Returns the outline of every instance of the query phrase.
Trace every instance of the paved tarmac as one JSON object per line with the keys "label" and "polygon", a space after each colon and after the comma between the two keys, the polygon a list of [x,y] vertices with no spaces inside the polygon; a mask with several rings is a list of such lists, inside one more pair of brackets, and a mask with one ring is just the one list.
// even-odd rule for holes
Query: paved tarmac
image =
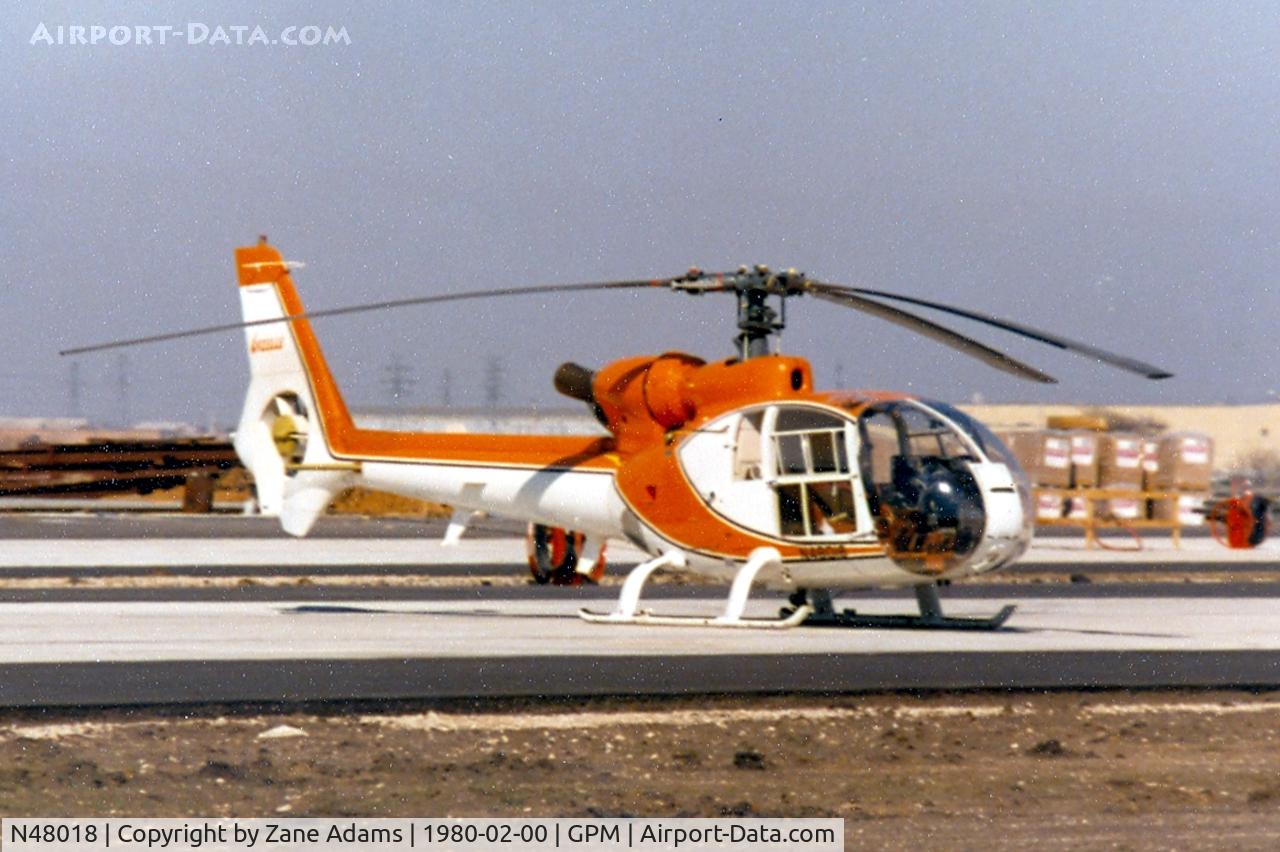
{"label": "paved tarmac", "polygon": [[[1043,539],[1023,570],[1133,570],[1135,583],[957,584],[942,592],[949,615],[988,614],[1011,602],[1019,607],[1005,630],[988,633],[804,628],[786,632],[587,624],[575,617],[579,606],[610,610],[617,587],[566,589],[512,585],[383,587],[374,580],[342,585],[340,574],[518,576],[523,570],[523,543],[501,524],[450,549],[422,536],[426,525],[394,521],[385,537],[369,532],[378,522],[327,518],[319,538],[295,541],[266,533],[263,518],[68,518],[0,517],[0,530],[11,536],[0,553],[0,571],[9,577],[174,573],[310,575],[311,583],[225,585],[217,587],[78,588],[74,583],[0,590],[0,706],[450,698],[478,696],[767,692],[841,692],[890,689],[1280,686],[1280,582],[1140,583],[1143,570],[1280,570],[1280,546],[1236,554],[1205,538],[1187,540],[1180,551],[1154,540],[1141,555],[1085,550],[1079,538]],[[715,614],[726,591],[718,587],[658,586],[649,604],[660,613]],[[843,602],[863,612],[909,612],[915,604],[907,593],[863,593]],[[780,599],[762,594],[751,610],[761,617],[775,613]],[[612,552],[614,565],[634,562],[640,555],[619,544]]]}
{"label": "paved tarmac", "polygon": [[[842,692],[889,689],[1280,686],[1280,597],[1092,597],[1086,592],[1071,598],[947,598],[949,614],[986,614],[1011,601],[1019,606],[1005,630],[990,633],[803,628],[785,632],[704,628],[590,625],[574,614],[583,601],[567,597],[487,597],[481,600],[400,601],[385,599],[316,600],[305,594],[292,600],[200,602],[165,601],[0,603],[0,706],[340,700],[482,696],[752,692]],[[719,601],[688,596],[648,601],[661,613],[716,614]],[[882,597],[856,600],[859,612],[909,612],[909,600]],[[752,605],[755,615],[769,615],[776,602],[761,600]],[[607,611],[612,603],[599,599],[589,603]]]}
{"label": "paved tarmac", "polygon": [[[51,538],[105,539],[114,538],[290,538],[273,518],[239,514],[184,514],[173,512],[34,511],[28,512],[0,512],[0,539]],[[440,538],[449,520],[443,518],[368,518],[356,516],[328,516],[320,519],[308,538]],[[467,534],[468,538],[523,536],[526,524],[495,517],[478,519],[472,523]],[[1131,547],[1134,539],[1127,532],[1104,533],[1105,540],[1117,547]],[[1053,539],[1081,540],[1083,532],[1070,528],[1055,528]],[[1182,533],[1186,539],[1208,538],[1207,527],[1187,527]],[[1142,539],[1152,543],[1169,540],[1167,531],[1143,531]]]}
{"label": "paved tarmac", "polygon": [[[114,569],[216,574],[219,569],[274,571],[347,568],[372,565],[391,570],[412,568],[423,573],[458,574],[460,566],[522,565],[524,544],[520,526],[507,521],[481,519],[456,547],[440,546],[445,521],[394,521],[353,518],[325,518],[310,537],[298,540],[281,534],[272,519],[253,517],[200,516],[116,516],[0,515],[0,577],[65,572],[86,576]],[[1133,540],[1111,542],[1108,548],[1086,549],[1082,537],[1042,535],[1012,570],[1039,570],[1062,567],[1138,571],[1175,566],[1180,570],[1280,570],[1280,539],[1271,539],[1257,549],[1233,551],[1206,537],[1187,537],[1178,548],[1165,536],[1144,538],[1142,549],[1135,549]],[[645,555],[624,542],[609,542],[610,565],[632,566]]]}
{"label": "paved tarmac", "polygon": [[[172,661],[201,659],[248,660],[384,658],[390,656],[445,658],[560,656],[589,652],[600,657],[636,654],[659,656],[717,653],[794,655],[799,653],[848,654],[987,652],[1271,650],[1280,653],[1280,623],[1273,599],[1204,598],[1081,598],[1023,599],[1004,631],[805,629],[782,631],[588,624],[575,616],[579,602],[546,598],[539,600],[502,598],[479,601],[388,602],[296,601],[216,603],[180,602],[0,604],[0,663]],[[715,616],[720,603],[708,599],[656,600],[651,603],[659,611]],[[949,599],[949,615],[978,615],[998,611],[1005,599]],[[860,613],[901,612],[899,599],[863,598],[856,603]],[[753,606],[756,616],[772,615],[768,601]]]}

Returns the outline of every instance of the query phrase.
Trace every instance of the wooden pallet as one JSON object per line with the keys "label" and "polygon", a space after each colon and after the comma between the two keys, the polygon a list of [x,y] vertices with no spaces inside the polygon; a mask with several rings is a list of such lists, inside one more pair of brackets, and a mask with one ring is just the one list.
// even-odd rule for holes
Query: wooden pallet
{"label": "wooden pallet", "polygon": [[1037,518],[1037,526],[1082,527],[1085,532],[1086,547],[1098,547],[1098,529],[1138,530],[1143,529],[1169,529],[1174,547],[1180,549],[1182,525],[1177,510],[1169,520],[1115,518],[1097,510],[1096,504],[1111,499],[1137,499],[1141,501],[1168,499],[1176,500],[1184,492],[1172,491],[1139,491],[1120,489],[1035,487],[1035,495],[1052,494],[1060,496],[1065,500],[1081,498],[1085,505],[1085,517]]}

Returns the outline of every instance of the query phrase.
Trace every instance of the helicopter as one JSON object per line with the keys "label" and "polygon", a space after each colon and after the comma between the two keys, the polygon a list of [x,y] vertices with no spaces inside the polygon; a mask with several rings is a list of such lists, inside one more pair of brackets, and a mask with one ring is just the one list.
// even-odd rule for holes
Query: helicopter
{"label": "helicopter", "polygon": [[[1012,615],[1012,605],[987,618],[944,615],[938,585],[995,571],[1014,562],[1031,543],[1034,519],[1029,482],[1012,454],[987,427],[949,404],[893,392],[818,391],[808,360],[776,352],[772,342],[785,326],[788,298],[816,298],[897,324],[1025,380],[1053,383],[1046,373],[890,302],[966,318],[1155,380],[1172,376],[1159,367],[997,317],[917,297],[820,281],[793,270],[773,271],[763,265],[712,274],[696,269],[668,278],[465,291],[307,312],[292,281],[292,263],[264,238],[234,251],[243,321],[65,350],[66,355],[243,328],[251,376],[233,446],[253,476],[262,513],[277,514],[287,533],[304,537],[337,494],[356,485],[450,505],[456,510],[444,543],[456,541],[475,512],[530,522],[530,560],[535,580],[568,584],[599,578],[607,539],[627,540],[650,557],[629,571],[611,612],[579,611],[591,623],[782,629],[805,625],[996,630]],[[710,362],[680,351],[624,358],[594,370],[569,362],[558,367],[553,380],[558,392],[589,407],[607,434],[597,436],[442,434],[364,429],[356,424],[327,364],[310,320],[328,316],[446,302],[570,292],[642,289],[697,295],[724,294],[735,299],[738,332],[732,357]],[[724,608],[717,616],[659,615],[641,607],[642,589],[657,570],[684,572],[730,585]],[[918,614],[872,615],[834,608],[833,591],[905,587],[915,589]],[[746,616],[750,594],[757,585],[789,595],[777,617]]]}

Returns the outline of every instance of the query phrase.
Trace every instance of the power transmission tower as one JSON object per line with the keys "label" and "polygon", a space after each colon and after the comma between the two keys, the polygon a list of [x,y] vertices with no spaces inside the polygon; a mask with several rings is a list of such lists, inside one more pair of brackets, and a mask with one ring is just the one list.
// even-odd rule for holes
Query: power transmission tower
{"label": "power transmission tower", "polygon": [[129,394],[128,360],[126,355],[120,353],[117,357],[116,365],[117,369],[117,380],[120,420],[120,425],[127,428],[132,422]]}
{"label": "power transmission tower", "polygon": [[384,384],[387,390],[390,404],[396,404],[409,394],[416,385],[417,381],[410,366],[402,360],[398,353],[393,353],[391,362],[384,369]]}
{"label": "power transmission tower", "polygon": [[503,383],[505,370],[502,360],[496,356],[489,358],[486,368],[485,383],[485,398],[489,408],[498,408],[504,399]]}
{"label": "power transmission tower", "polygon": [[442,375],[441,399],[443,407],[450,407],[452,400],[452,373],[451,369],[445,368]]}

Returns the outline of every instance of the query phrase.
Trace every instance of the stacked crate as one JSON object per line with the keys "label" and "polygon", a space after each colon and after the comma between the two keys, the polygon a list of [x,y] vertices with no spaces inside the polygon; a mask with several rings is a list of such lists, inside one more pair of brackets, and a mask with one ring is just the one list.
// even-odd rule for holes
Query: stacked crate
{"label": "stacked crate", "polygon": [[1143,454],[1144,439],[1138,434],[1116,432],[1099,435],[1099,488],[1111,491],[1133,492],[1132,496],[1112,496],[1106,502],[1107,511],[1113,517],[1128,520],[1146,518],[1147,505],[1140,495],[1144,487]]}
{"label": "stacked crate", "polygon": [[1144,437],[1142,445],[1141,465],[1143,472],[1143,489],[1147,491],[1154,490],[1156,486],[1155,481],[1159,466],[1159,439],[1155,437]]}
{"label": "stacked crate", "polygon": [[[1000,437],[1012,452],[1034,486],[1049,488],[1070,488],[1072,479],[1071,450],[1070,436],[1066,433],[1056,430],[1033,429],[1005,432]],[[1039,493],[1036,510],[1038,518],[1047,520],[1063,517],[1066,509],[1064,499],[1059,495],[1051,493]]]}
{"label": "stacked crate", "polygon": [[[1100,469],[1099,436],[1097,431],[1078,429],[1069,433],[1071,465],[1071,487],[1079,489],[1089,489],[1098,487]],[[1084,497],[1075,496],[1068,499],[1067,518],[1083,519],[1089,517],[1089,508]]]}
{"label": "stacked crate", "polygon": [[1207,435],[1191,432],[1178,432],[1160,436],[1155,446],[1144,452],[1144,470],[1148,491],[1178,491],[1178,496],[1151,500],[1151,518],[1157,520],[1170,521],[1176,515],[1182,525],[1193,525],[1202,523],[1204,519],[1200,511],[1209,498],[1212,474],[1213,442]]}
{"label": "stacked crate", "polygon": [[[1063,496],[1070,489],[1112,491],[1105,501],[1096,500],[1092,513],[1140,523],[1148,519],[1169,523],[1176,515],[1183,526],[1203,523],[1201,510],[1209,494],[1214,444],[1207,435],[1183,431],[1149,438],[1135,433],[1099,431],[1093,423],[1050,423],[1073,428],[1023,429],[1002,432],[1000,436],[1038,490],[1036,510],[1038,520],[1047,521],[1069,518],[1082,521],[1090,515],[1084,496]],[[1175,497],[1148,500],[1142,492],[1178,492]]]}

